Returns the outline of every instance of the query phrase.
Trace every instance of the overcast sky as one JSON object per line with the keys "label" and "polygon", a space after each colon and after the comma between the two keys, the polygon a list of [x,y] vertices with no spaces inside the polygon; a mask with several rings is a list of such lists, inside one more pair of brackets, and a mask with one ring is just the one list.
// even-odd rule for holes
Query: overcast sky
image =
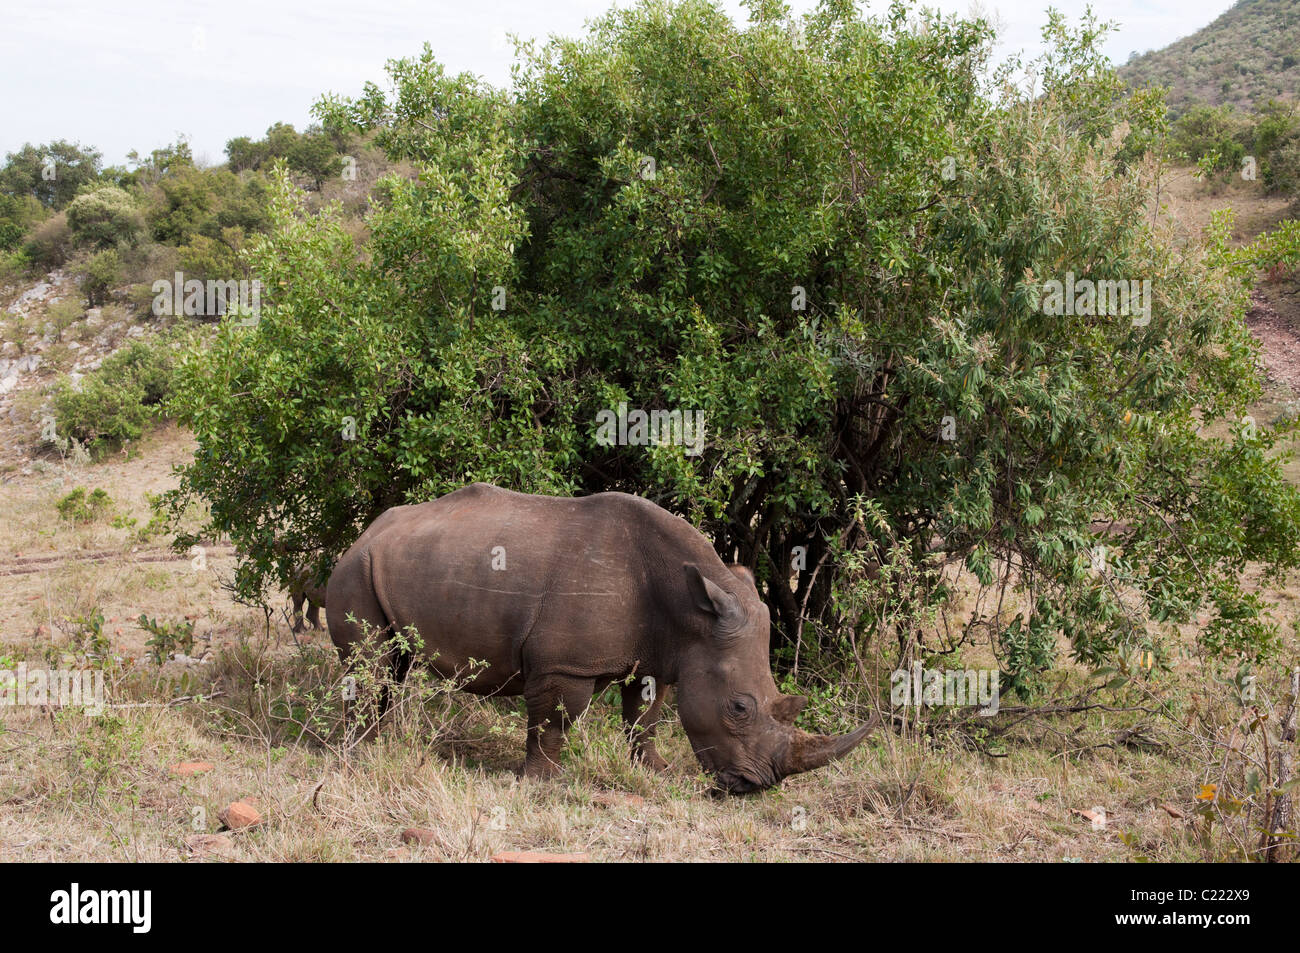
{"label": "overcast sky", "polygon": [[[508,82],[511,52],[505,33],[541,38],[551,34],[576,35],[586,19],[633,0],[238,0],[177,4],[172,0],[118,0],[112,3],[63,0],[4,0],[0,10],[0,80],[3,84],[0,153],[63,137],[102,149],[107,163],[123,163],[131,148],[143,153],[187,136],[197,158],[223,162],[225,141],[240,134],[260,137],[275,120],[289,122],[301,129],[310,121],[309,106],[325,90],[354,95],[367,79],[383,83],[385,60],[417,54],[426,40],[451,72],[472,71],[501,86]],[[1106,47],[1111,58],[1122,63],[1131,52],[1161,47],[1208,24],[1232,4],[1227,0],[1092,0],[1096,13],[1121,25]],[[1036,51],[1048,1],[982,0],[982,9],[1002,23],[1000,55],[1016,50]],[[971,0],[929,0],[947,12],[969,13]],[[1055,0],[1054,5],[1074,19],[1083,11],[1087,0]],[[724,0],[724,7],[742,23],[747,18],[739,0]],[[797,13],[813,8],[816,0],[786,0]],[[869,13],[887,10],[885,0],[866,4]]]}

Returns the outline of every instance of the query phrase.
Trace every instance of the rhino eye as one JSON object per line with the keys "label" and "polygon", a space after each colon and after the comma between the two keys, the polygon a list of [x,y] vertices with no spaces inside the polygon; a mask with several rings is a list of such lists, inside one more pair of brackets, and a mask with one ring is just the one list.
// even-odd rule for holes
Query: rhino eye
{"label": "rhino eye", "polygon": [[744,717],[748,715],[750,711],[750,700],[744,697],[735,697],[730,700],[729,705],[730,712],[733,716],[740,717]]}

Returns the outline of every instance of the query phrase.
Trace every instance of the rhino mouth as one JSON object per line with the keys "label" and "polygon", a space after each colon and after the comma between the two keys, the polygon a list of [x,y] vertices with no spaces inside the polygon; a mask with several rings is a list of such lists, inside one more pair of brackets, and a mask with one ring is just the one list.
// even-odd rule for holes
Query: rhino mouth
{"label": "rhino mouth", "polygon": [[754,793],[770,787],[776,783],[776,778],[768,780],[737,769],[725,769],[716,774],[717,783],[726,793],[734,795],[742,795]]}

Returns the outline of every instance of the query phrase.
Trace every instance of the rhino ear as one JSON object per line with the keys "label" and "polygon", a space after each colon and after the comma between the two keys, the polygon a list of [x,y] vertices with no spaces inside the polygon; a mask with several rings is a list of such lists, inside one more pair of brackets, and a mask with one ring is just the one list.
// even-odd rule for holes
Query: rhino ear
{"label": "rhino ear", "polygon": [[738,563],[730,563],[727,567],[736,577],[749,585],[757,594],[757,586],[755,578],[751,570],[747,567]]}
{"label": "rhino ear", "polygon": [[778,722],[787,725],[793,725],[796,718],[807,702],[807,696],[791,695],[780,695],[773,704],[771,713],[773,718]]}
{"label": "rhino ear", "polygon": [[698,566],[692,563],[685,563],[683,566],[691,599],[698,608],[721,619],[727,618],[735,614],[739,608],[736,598],[703,575]]}

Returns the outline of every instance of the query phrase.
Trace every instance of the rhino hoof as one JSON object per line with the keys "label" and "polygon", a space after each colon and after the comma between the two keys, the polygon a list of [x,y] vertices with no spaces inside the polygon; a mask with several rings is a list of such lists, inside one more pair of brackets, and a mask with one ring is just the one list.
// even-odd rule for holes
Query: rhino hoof
{"label": "rhino hoof", "polygon": [[666,760],[655,751],[637,753],[634,757],[634,762],[639,764],[652,771],[661,773],[669,770],[670,766]]}

